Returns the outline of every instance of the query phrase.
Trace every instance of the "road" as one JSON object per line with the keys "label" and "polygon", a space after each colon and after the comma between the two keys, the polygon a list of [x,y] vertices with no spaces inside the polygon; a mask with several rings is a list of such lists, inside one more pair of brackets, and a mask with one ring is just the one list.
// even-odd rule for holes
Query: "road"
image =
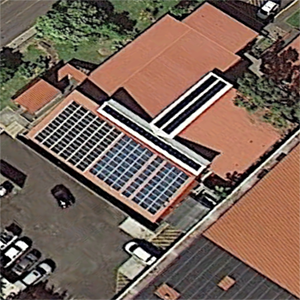
{"label": "road", "polygon": [[31,27],[34,23],[37,17],[46,13],[57,0],[1,0],[0,4],[1,26],[1,42],[0,44],[1,48],[10,42],[16,37]]}

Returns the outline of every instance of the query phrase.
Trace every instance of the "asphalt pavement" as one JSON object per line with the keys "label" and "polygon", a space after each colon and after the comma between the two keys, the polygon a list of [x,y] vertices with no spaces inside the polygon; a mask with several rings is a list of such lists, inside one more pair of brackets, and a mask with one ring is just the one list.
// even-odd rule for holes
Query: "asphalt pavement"
{"label": "asphalt pavement", "polygon": [[1,0],[0,5],[1,27],[1,40],[0,47],[2,48],[10,42],[19,35],[30,28],[35,22],[36,18],[46,13],[52,6],[57,0]]}
{"label": "asphalt pavement", "polygon": [[[243,299],[254,300],[297,300],[294,296],[289,293],[239,260],[223,250],[206,238],[201,237],[190,247],[183,252],[176,261],[163,273],[155,278],[134,300],[154,300],[158,299],[154,294],[155,291],[161,284],[166,283],[171,287],[181,294],[180,299],[189,300],[202,299],[200,300],[225,299],[238,300]],[[229,275],[236,283],[226,292],[217,285],[224,277]]]}

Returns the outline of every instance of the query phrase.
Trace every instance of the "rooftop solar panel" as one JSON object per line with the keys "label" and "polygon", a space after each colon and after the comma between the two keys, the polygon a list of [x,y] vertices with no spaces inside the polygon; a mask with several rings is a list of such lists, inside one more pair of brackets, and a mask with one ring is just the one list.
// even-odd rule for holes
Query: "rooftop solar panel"
{"label": "rooftop solar panel", "polygon": [[114,142],[122,134],[119,130],[100,119],[100,118],[76,103],[77,102],[72,102],[47,126],[39,133],[35,137],[35,139],[55,153],[82,171],[83,171],[102,153],[106,150],[108,146]]}
{"label": "rooftop solar panel", "polygon": [[156,127],[161,127],[166,123],[186,106],[196,97],[218,80],[215,76],[211,75],[196,89],[181,101],[172,109],[156,122],[154,123]]}
{"label": "rooftop solar panel", "polygon": [[175,157],[193,169],[197,171],[202,167],[200,164],[191,159],[183,153],[172,147],[161,139],[155,136],[151,133],[147,131],[143,128],[137,124],[133,122],[128,118],[110,106],[106,104],[102,109],[103,109],[103,111],[110,115],[117,120],[121,122],[131,129],[139,134],[151,142],[155,145],[166,151],[166,152]]}
{"label": "rooftop solar panel", "polygon": [[89,171],[115,190],[120,192],[123,196],[139,205],[142,208],[146,210],[151,214],[155,214],[172,198],[179,188],[183,186],[189,177],[183,172],[176,167],[156,155],[148,149],[142,146],[127,136],[123,136]]}
{"label": "rooftop solar panel", "polygon": [[211,88],[206,92],[192,105],[183,110],[181,114],[178,116],[170,123],[162,129],[165,133],[170,134],[180,125],[182,124],[206,102],[209,100],[226,86],[226,85],[227,84],[222,81],[220,81]]}

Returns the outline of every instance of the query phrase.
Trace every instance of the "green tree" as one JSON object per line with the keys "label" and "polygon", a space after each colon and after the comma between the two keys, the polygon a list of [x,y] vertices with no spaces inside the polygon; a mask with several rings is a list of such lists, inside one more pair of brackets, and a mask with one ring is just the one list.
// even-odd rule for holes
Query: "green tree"
{"label": "green tree", "polygon": [[3,84],[13,77],[18,68],[22,63],[22,55],[21,53],[10,48],[4,48],[0,53],[0,81],[1,85]]}
{"label": "green tree", "polygon": [[55,5],[47,14],[39,18],[38,19],[36,25],[37,33],[38,37],[47,38],[58,43],[63,43],[70,42],[75,45],[78,45],[83,42],[89,40],[90,37],[101,36],[103,28],[102,26],[106,21],[108,17],[105,11],[97,6],[92,2],[86,2],[78,0],[72,1],[62,0]]}
{"label": "green tree", "polygon": [[45,57],[41,56],[35,61],[30,61],[24,62],[19,68],[20,75],[26,78],[29,78],[38,76],[42,73],[48,68],[49,64],[49,59]]}
{"label": "green tree", "polygon": [[225,199],[228,196],[231,189],[228,187],[219,186],[215,186],[215,192],[217,196],[221,199]]}

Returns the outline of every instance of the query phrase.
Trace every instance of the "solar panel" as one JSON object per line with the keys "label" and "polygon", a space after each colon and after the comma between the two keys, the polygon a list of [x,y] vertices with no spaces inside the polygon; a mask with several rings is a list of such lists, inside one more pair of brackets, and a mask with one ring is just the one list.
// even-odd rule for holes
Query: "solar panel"
{"label": "solar panel", "polygon": [[133,122],[128,118],[122,114],[115,110],[115,109],[108,105],[107,105],[102,108],[104,112],[108,113],[110,115],[127,126],[128,127],[142,136],[171,155],[175,157],[193,169],[197,171],[201,168],[201,165],[188,157],[183,153],[172,147],[161,139],[155,136],[149,132],[147,131],[137,124]]}
{"label": "solar panel", "polygon": [[183,185],[189,177],[185,173],[181,171],[176,167],[168,163],[160,169],[157,173],[137,194],[132,200],[148,211],[152,214],[156,214],[158,210],[159,210],[167,204],[169,200]]}
{"label": "solar panel", "polygon": [[185,98],[181,101],[172,109],[154,124],[158,127],[161,127],[166,123],[179,112],[195,98],[201,93],[214,83],[217,79],[215,76],[211,75],[196,89]]}
{"label": "solar panel", "polygon": [[128,199],[136,203],[142,208],[153,214],[160,210],[170,198],[172,198],[179,188],[183,186],[189,177],[183,172],[176,167],[156,155],[148,149],[142,146],[129,137],[124,135],[90,170],[90,173],[99,178],[112,188],[119,192]]}
{"label": "solar panel", "polygon": [[106,150],[108,146],[114,142],[122,134],[121,132],[75,102],[72,102],[58,115],[41,132],[36,135],[35,139],[55,153],[82,171],[83,171],[97,158]]}
{"label": "solar panel", "polygon": [[143,147],[127,136],[123,136],[92,168],[90,172],[97,177],[116,190],[120,190],[143,166],[149,159],[153,154],[151,151],[144,147]]}
{"label": "solar panel", "polygon": [[180,125],[188,118],[200,108],[203,104],[209,100],[221,90],[226,86],[226,83],[222,82],[219,82],[215,85],[198,99],[195,103],[187,108],[178,116],[170,123],[165,127],[164,126],[163,130],[165,133],[170,134]]}

